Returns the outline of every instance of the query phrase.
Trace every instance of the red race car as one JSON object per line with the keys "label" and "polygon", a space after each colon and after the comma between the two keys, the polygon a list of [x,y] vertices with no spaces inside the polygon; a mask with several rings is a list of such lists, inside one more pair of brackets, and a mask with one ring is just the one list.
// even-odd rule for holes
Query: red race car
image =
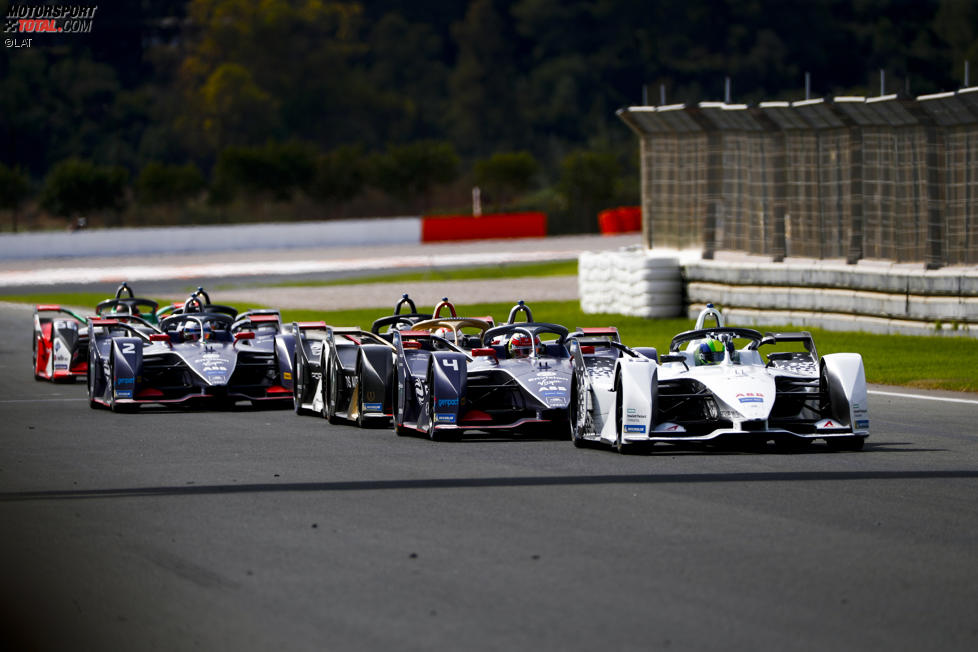
{"label": "red race car", "polygon": [[86,319],[70,310],[59,305],[43,304],[36,306],[33,318],[34,325],[33,348],[33,372],[36,380],[44,380],[73,382],[76,377],[86,377],[88,362],[88,335]]}

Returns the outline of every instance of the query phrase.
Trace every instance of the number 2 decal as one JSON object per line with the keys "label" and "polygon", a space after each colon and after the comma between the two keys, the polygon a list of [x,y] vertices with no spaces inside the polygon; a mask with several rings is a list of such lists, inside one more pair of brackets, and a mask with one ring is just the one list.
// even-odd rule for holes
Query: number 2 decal
{"label": "number 2 decal", "polygon": [[124,342],[121,346],[122,354],[130,354],[135,353],[136,350],[135,343],[131,342]]}

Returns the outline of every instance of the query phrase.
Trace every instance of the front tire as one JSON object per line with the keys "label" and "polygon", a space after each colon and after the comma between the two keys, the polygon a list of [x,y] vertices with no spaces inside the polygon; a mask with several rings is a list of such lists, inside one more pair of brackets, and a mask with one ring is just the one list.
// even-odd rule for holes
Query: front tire
{"label": "front tire", "polygon": [[91,409],[99,409],[103,406],[95,400],[96,393],[95,384],[94,364],[93,360],[94,356],[90,354],[86,376],[86,380],[88,395],[88,404]]}
{"label": "front tire", "polygon": [[338,381],[338,374],[331,356],[328,363],[328,371],[325,367],[323,371],[325,379],[327,379],[324,383],[324,403],[323,414],[330,424],[339,424],[342,420],[336,416],[336,406],[339,400]]}
{"label": "front tire", "polygon": [[827,439],[826,442],[829,448],[836,451],[860,451],[864,449],[865,441],[865,437],[853,436],[848,437],[840,437]]}

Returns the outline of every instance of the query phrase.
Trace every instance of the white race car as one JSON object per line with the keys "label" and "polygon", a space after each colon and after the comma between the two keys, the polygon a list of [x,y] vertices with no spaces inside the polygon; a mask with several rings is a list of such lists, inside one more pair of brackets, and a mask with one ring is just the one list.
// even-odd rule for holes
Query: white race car
{"label": "white race car", "polygon": [[[861,450],[869,433],[867,390],[862,357],[855,353],[836,353],[819,357],[809,332],[764,334],[752,329],[724,327],[722,314],[710,304],[699,314],[695,329],[678,334],[670,344],[669,353],[647,363],[625,346],[612,343],[605,347],[585,346],[583,339],[572,355],[580,372],[575,375],[575,395],[571,418],[575,444],[590,440],[612,444],[622,451],[632,444],[699,442],[758,444],[772,441],[783,450],[801,449],[819,439],[838,450]],[[716,326],[706,328],[706,319],[714,319]],[[605,373],[584,372],[601,366]]]}

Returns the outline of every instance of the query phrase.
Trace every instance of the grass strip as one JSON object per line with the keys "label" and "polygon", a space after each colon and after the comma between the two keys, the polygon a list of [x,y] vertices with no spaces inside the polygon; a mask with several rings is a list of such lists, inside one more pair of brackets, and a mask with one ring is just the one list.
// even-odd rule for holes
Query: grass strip
{"label": "grass strip", "polygon": [[[820,354],[849,351],[862,354],[868,383],[969,392],[978,392],[978,341],[965,337],[882,335],[854,332],[839,332],[788,324],[773,323],[755,328],[762,332],[807,330],[812,333]],[[583,313],[577,301],[556,302],[536,302],[530,306],[536,320],[563,324],[569,328],[612,325],[618,328],[624,342],[632,346],[653,346],[665,352],[674,334],[693,328],[691,319],[654,319],[608,314],[595,315]],[[358,326],[368,329],[373,321],[388,314],[383,308],[331,311],[283,310],[283,319],[288,323],[294,321],[323,321],[334,326]],[[67,306],[93,306],[106,297],[99,293],[64,294],[10,295],[0,297],[2,301],[33,303],[57,303]],[[498,322],[505,321],[513,303],[494,303],[456,304],[460,316],[492,315]],[[269,307],[254,304],[236,306],[242,309]],[[419,307],[419,311],[431,310],[431,306]]]}

